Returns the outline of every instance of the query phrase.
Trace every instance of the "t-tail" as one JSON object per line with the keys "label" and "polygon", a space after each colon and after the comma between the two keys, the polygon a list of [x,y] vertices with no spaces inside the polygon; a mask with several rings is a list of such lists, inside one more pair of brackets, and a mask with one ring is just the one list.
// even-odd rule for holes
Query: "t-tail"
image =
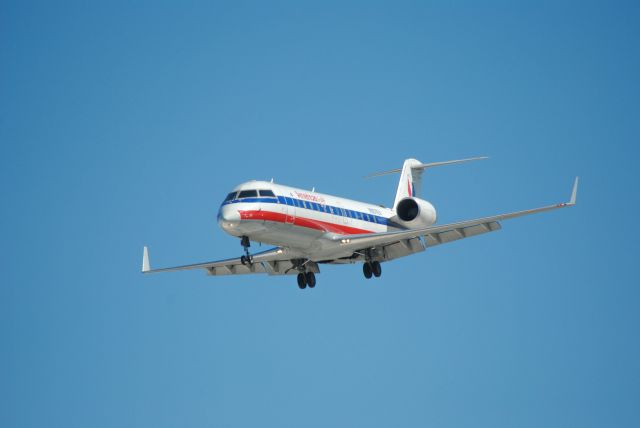
{"label": "t-tail", "polygon": [[395,210],[399,202],[407,198],[412,198],[423,197],[422,192],[422,175],[425,169],[440,166],[466,162],[478,160],[487,159],[488,157],[483,156],[464,159],[430,163],[423,163],[416,159],[409,159],[405,160],[402,168],[371,174],[367,178],[396,173],[400,172],[401,174],[393,206]]}

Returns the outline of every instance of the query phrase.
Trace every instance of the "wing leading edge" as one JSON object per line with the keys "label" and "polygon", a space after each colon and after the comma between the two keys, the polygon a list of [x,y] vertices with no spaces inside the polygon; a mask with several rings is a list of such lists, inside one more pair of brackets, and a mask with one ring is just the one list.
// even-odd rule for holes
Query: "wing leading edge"
{"label": "wing leading edge", "polygon": [[355,251],[367,248],[390,245],[420,237],[424,237],[428,246],[437,245],[501,229],[500,221],[532,214],[573,206],[576,202],[579,178],[576,177],[569,202],[562,203],[531,209],[502,214],[476,219],[425,228],[373,234],[368,234],[332,237],[332,239],[340,243],[343,248],[351,248]]}

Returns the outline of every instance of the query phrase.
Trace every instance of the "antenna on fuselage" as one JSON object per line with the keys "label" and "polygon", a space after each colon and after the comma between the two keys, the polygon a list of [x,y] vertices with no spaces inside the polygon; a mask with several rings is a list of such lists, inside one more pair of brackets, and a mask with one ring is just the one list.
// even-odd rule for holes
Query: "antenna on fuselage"
{"label": "antenna on fuselage", "polygon": [[314,193],[315,191],[315,187],[312,187],[311,193]]}
{"label": "antenna on fuselage", "polygon": [[270,183],[273,183],[274,182],[274,178],[272,177],[270,181]]}

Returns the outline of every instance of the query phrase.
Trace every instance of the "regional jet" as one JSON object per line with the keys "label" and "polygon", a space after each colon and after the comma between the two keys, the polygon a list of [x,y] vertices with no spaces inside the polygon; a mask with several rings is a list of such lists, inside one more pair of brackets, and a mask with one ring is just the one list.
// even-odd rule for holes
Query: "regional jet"
{"label": "regional jet", "polygon": [[[237,186],[227,195],[220,206],[217,218],[218,224],[226,233],[239,238],[244,251],[242,257],[166,268],[150,269],[148,247],[143,248],[142,273],[149,273],[197,269],[202,269],[209,275],[231,275],[264,273],[270,275],[296,275],[299,289],[314,288],[321,265],[362,263],[363,275],[368,279],[381,276],[381,263],[424,251],[432,247],[501,229],[501,221],[513,218],[567,207],[575,205],[578,186],[578,176],[574,182],[569,202],[442,225],[436,225],[436,210],[430,202],[420,198],[422,175],[426,169],[487,158],[478,157],[434,163],[422,163],[415,159],[406,159],[402,168],[370,175],[369,177],[400,173],[400,179],[392,208],[352,200],[308,190],[280,185],[270,181],[248,181]],[[249,252],[251,241],[276,246],[271,249],[253,254]]]}

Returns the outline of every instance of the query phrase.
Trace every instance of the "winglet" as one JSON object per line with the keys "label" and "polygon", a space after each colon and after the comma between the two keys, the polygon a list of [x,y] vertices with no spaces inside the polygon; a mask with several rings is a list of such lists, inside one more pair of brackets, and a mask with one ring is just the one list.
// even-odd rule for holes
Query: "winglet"
{"label": "winglet", "polygon": [[143,253],[142,269],[142,273],[146,273],[150,271],[150,266],[147,246],[144,246]]}
{"label": "winglet", "polygon": [[577,193],[579,181],[579,177],[576,177],[574,183],[572,193],[570,200],[567,205],[575,205],[576,203]]}

